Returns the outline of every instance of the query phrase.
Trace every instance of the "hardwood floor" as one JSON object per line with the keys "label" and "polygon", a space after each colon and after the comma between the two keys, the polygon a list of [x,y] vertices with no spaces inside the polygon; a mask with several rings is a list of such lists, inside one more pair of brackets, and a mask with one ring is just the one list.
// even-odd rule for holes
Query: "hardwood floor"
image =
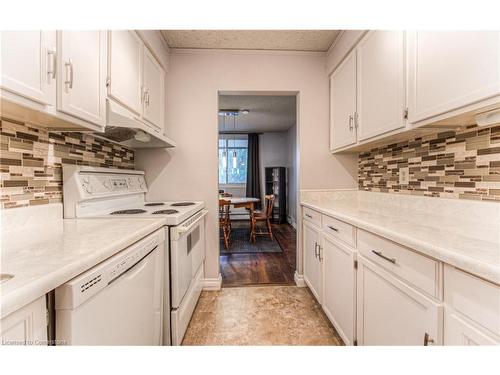
{"label": "hardwood floor", "polygon": [[290,224],[273,225],[273,233],[284,252],[276,253],[252,253],[220,255],[220,265],[222,277],[222,287],[228,287],[259,285],[267,284],[276,285],[295,285],[294,278],[294,274],[296,266],[296,231]]}

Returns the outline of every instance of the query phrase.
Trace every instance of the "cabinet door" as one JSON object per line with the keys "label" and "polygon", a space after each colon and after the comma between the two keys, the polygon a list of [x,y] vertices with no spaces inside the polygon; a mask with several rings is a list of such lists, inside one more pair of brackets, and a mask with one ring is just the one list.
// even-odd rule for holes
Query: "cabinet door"
{"label": "cabinet door", "polygon": [[310,224],[304,221],[303,224],[303,236],[304,266],[304,280],[317,300],[321,303],[321,294],[322,274],[321,265],[318,256],[320,241],[320,231]]}
{"label": "cabinet door", "polygon": [[143,118],[151,124],[158,132],[163,132],[164,124],[164,109],[165,105],[164,100],[164,93],[165,89],[164,84],[165,74],[163,69],[148,49],[144,47],[143,72],[144,105]]}
{"label": "cabinet door", "polygon": [[409,34],[409,122],[415,122],[459,108],[492,96],[500,94],[500,31],[456,31],[448,32],[440,31],[426,32],[420,31]]}
{"label": "cabinet door", "polygon": [[55,93],[56,83],[55,79],[56,59],[56,31],[1,31],[1,87],[24,97],[43,104],[55,105]]}
{"label": "cabinet door", "polygon": [[344,341],[348,345],[353,345],[355,338],[355,324],[356,320],[355,301],[356,275],[354,265],[354,251],[346,246],[341,245],[333,239],[328,236],[324,236],[322,251],[323,265],[323,276],[324,280],[323,285],[324,291],[323,308],[326,314],[333,324]]}
{"label": "cabinet door", "polygon": [[356,51],[353,51],[346,59],[334,72],[330,79],[330,149],[335,149],[356,143],[356,130],[354,126],[354,117],[356,110]]}
{"label": "cabinet door", "polygon": [[109,31],[108,62],[108,74],[110,80],[108,84],[108,95],[112,98],[138,115],[142,115],[142,94],[141,90],[142,68],[143,43],[135,32],[127,30],[117,31]]}
{"label": "cabinet door", "polygon": [[0,324],[1,330],[1,345],[47,345],[46,305],[44,296],[2,319]]}
{"label": "cabinet door", "polygon": [[442,306],[421,294],[387,272],[360,256],[358,260],[357,285],[357,336],[359,345],[424,345],[428,334],[428,345],[440,345],[442,341]]}
{"label": "cabinet door", "polygon": [[58,89],[58,110],[92,123],[103,126],[106,122],[105,106],[106,94],[106,31],[60,31],[58,35],[59,54],[58,63],[59,76]]}
{"label": "cabinet door", "polygon": [[358,142],[405,126],[405,48],[404,31],[370,31],[360,43],[357,48],[357,121],[358,125],[357,132]]}
{"label": "cabinet door", "polygon": [[465,319],[459,316],[451,309],[447,309],[444,321],[444,345],[474,346],[479,345],[500,345],[500,341],[493,339],[490,335],[475,327],[470,323],[466,322]]}

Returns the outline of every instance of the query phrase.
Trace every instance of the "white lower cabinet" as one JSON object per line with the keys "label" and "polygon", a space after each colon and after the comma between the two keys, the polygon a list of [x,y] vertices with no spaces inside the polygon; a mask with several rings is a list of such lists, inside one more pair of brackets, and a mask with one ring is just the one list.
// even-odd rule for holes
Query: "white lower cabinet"
{"label": "white lower cabinet", "polygon": [[315,227],[314,225],[304,220],[303,229],[303,239],[304,261],[304,280],[317,300],[321,303],[322,289],[321,291],[322,281],[322,266],[319,257],[320,235],[320,229]]}
{"label": "white lower cabinet", "polygon": [[500,285],[485,280],[384,238],[355,227],[348,223],[303,206],[302,224],[304,265],[304,280],[346,345],[500,345]]}
{"label": "white lower cabinet", "polygon": [[381,268],[359,256],[358,261],[357,286],[357,337],[359,345],[440,345],[442,341],[443,308],[441,304],[423,295]]}
{"label": "white lower cabinet", "polygon": [[321,257],[323,264],[323,277],[324,281],[323,306],[324,311],[344,341],[346,345],[354,345],[355,341],[356,309],[356,296],[355,292],[356,286],[356,271],[354,266],[355,258],[355,251],[347,246],[340,244],[336,240],[325,235],[322,242]]}
{"label": "white lower cabinet", "polygon": [[1,320],[1,345],[47,345],[47,335],[46,308],[45,295],[31,303],[9,315]]}
{"label": "white lower cabinet", "polygon": [[486,333],[482,330],[476,327],[451,309],[446,308],[446,311],[444,321],[444,345],[470,346],[485,345],[500,345],[500,339],[495,339],[490,335]]}

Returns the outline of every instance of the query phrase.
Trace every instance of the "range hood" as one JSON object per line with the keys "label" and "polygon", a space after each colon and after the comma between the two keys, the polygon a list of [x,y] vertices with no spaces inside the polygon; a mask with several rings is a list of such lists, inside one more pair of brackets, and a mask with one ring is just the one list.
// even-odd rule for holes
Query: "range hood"
{"label": "range hood", "polygon": [[104,132],[97,132],[96,135],[122,145],[133,149],[154,148],[171,148],[176,146],[175,142],[142,122],[142,121],[120,105],[108,99],[106,101],[107,120]]}

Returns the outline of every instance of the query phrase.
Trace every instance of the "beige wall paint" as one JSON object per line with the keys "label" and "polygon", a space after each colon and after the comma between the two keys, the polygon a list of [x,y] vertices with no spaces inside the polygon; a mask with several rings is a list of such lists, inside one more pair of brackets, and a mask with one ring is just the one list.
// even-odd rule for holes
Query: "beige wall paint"
{"label": "beige wall paint", "polygon": [[[139,150],[136,155],[136,167],[145,170],[150,190],[148,199],[203,199],[209,212],[206,222],[206,248],[205,277],[210,278],[218,277],[219,271],[218,195],[217,106],[218,91],[277,91],[298,92],[299,189],[326,188],[356,188],[357,157],[352,155],[332,156],[329,151],[328,98],[328,84],[324,54],[250,51],[214,51],[170,50],[170,69],[167,75],[167,134],[178,143],[176,149]],[[297,266],[301,274],[301,261]]]}

